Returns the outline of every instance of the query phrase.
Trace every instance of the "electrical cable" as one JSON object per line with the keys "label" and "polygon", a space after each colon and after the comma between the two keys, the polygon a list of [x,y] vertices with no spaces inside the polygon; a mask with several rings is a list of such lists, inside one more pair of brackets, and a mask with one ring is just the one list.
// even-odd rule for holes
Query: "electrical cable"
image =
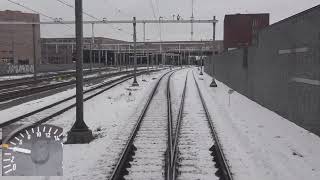
{"label": "electrical cable", "polygon": [[27,7],[27,6],[17,2],[10,0],[6,0],[8,1],[9,1],[9,2],[24,8],[33,12],[41,15],[45,17],[53,20],[58,22],[59,23],[60,23],[70,28],[71,30],[72,28],[72,27],[68,25],[63,23],[64,22],[57,21],[57,18],[52,17],[41,12],[35,10],[29,7]]}

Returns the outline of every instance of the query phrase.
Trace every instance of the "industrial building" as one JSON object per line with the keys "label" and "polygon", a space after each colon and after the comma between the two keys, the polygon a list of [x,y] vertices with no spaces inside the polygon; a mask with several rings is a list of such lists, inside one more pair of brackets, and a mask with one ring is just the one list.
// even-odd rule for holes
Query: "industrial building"
{"label": "industrial building", "polygon": [[267,27],[269,24],[269,14],[267,13],[263,13],[259,14],[241,14],[225,15],[224,22],[224,49],[234,48],[247,47],[257,43],[257,32],[261,29]]}
{"label": "industrial building", "polygon": [[[41,58],[40,57],[41,53],[40,46],[40,25],[15,25],[5,24],[7,25],[2,24],[0,27],[0,64],[34,64],[34,59],[37,64],[39,64]],[[25,13],[18,11],[14,11],[7,10],[3,11],[0,11],[0,21],[6,21],[39,22],[39,14]]]}
{"label": "industrial building", "polygon": [[[76,46],[75,45],[75,38],[41,38],[42,58],[42,64],[70,64],[74,61],[73,56],[74,55]],[[85,38],[84,39],[84,63],[88,63],[89,61],[89,52],[90,48],[95,49],[102,49],[102,46],[106,44],[114,44],[127,43],[124,41],[107,38],[101,37],[96,37],[92,38],[87,37]],[[93,62],[94,62],[100,63],[104,61],[102,59],[104,55],[103,52],[94,51],[93,54]]]}

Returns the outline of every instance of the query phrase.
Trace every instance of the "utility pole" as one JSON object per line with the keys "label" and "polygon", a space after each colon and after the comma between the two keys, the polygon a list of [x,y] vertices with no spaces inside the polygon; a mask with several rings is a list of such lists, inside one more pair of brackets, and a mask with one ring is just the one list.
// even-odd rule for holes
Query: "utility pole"
{"label": "utility pole", "polygon": [[146,37],[145,34],[145,27],[146,23],[144,21],[143,26],[143,42],[145,43],[146,38],[144,37]]}
{"label": "utility pole", "polygon": [[108,66],[108,51],[106,49],[104,52],[105,62],[106,66]]}
{"label": "utility pole", "polygon": [[149,69],[150,63],[149,52],[149,48],[147,44],[147,73],[149,76]]}
{"label": "utility pole", "polygon": [[[37,78],[37,57],[38,59],[37,54],[37,45],[36,41],[37,43],[36,30],[36,25],[34,24],[32,24],[33,34],[33,58],[34,70],[33,74],[34,76],[34,80],[38,79]],[[14,55],[14,52],[13,53]]]}
{"label": "utility pole", "polygon": [[134,79],[132,85],[133,86],[139,86],[139,85],[136,78],[137,64],[136,48],[136,17],[133,17],[133,33],[134,49]]}
{"label": "utility pole", "polygon": [[93,50],[94,40],[94,23],[90,24],[93,25],[91,27],[92,33],[90,47],[90,71],[92,71],[93,65],[93,58],[92,60],[93,56],[93,52],[92,48]]}
{"label": "utility pole", "polygon": [[164,57],[162,53],[162,39],[161,24],[161,18],[164,18],[160,16],[159,19],[159,27],[160,41],[160,47],[161,61],[162,65],[164,65]]}
{"label": "utility pole", "polygon": [[191,41],[193,41],[193,36],[194,32],[193,27],[194,13],[193,14],[194,4],[194,0],[192,0],[192,10],[191,23]]}
{"label": "utility pole", "polygon": [[121,60],[120,47],[120,46],[118,43],[117,50],[118,50],[117,53],[117,60],[119,67],[119,71],[121,71],[121,64],[122,66]]}
{"label": "utility pole", "polygon": [[215,51],[214,53],[215,39],[215,26],[216,22],[215,21],[216,19],[214,15],[213,20],[214,20],[213,23],[213,33],[212,46],[213,50],[212,48],[212,65],[213,63],[212,68],[213,68],[212,73],[212,82],[210,83],[210,87],[217,87],[217,85],[215,81],[214,74],[215,76],[214,65],[214,55]]}
{"label": "utility pole", "polygon": [[203,75],[203,71],[202,73],[203,69],[202,70],[203,66],[203,47],[201,47],[200,54],[201,52],[200,59],[200,75]]}
{"label": "utility pole", "polygon": [[70,131],[68,132],[67,143],[70,144],[76,144],[89,143],[93,138],[92,132],[85,123],[83,117],[83,17],[82,0],[75,0],[75,4],[76,34],[76,120]]}

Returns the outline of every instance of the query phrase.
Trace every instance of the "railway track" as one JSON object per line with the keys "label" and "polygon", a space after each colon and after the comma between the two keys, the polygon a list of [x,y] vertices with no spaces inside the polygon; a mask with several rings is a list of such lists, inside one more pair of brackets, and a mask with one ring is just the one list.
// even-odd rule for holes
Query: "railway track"
{"label": "railway track", "polygon": [[167,154],[168,149],[167,144],[168,144],[167,133],[167,117],[168,113],[167,108],[167,92],[166,92],[169,79],[173,72],[165,73],[158,81],[151,93],[138,119],[128,140],[112,173],[110,177],[111,180],[132,179],[135,177],[138,179],[143,179],[147,178],[152,179],[164,179],[167,175],[168,165]]}
{"label": "railway track", "polygon": [[[33,87],[24,87],[27,85],[21,85],[17,87],[11,87],[8,89],[2,89],[0,95],[0,102],[2,102],[19,98],[31,95],[38,93],[44,92],[55,89],[72,85],[76,84],[76,80],[71,80],[69,81],[63,82],[46,85],[44,85]],[[131,71],[119,71],[121,72],[109,73],[105,74],[98,77],[91,77],[84,79],[84,82],[88,82],[93,81],[99,79],[121,75],[123,74],[133,72]]]}
{"label": "railway track", "polygon": [[[0,124],[0,128],[9,127],[10,124],[14,129],[15,129],[20,126],[24,126],[27,124],[26,128],[27,127],[35,126],[44,123],[76,106],[75,101],[75,95],[69,97],[41,108],[7,121]],[[128,74],[130,75],[125,75],[119,78],[106,82],[85,91],[84,92],[84,102],[120,84],[128,80],[133,78],[133,74]],[[137,73],[137,75],[140,75],[146,72],[144,71]],[[154,70],[150,72],[157,71],[155,70]]]}
{"label": "railway track", "polygon": [[[30,77],[18,79],[8,80],[1,80],[0,83],[0,90],[4,89],[8,89],[14,87],[32,84],[36,84],[45,81],[49,81],[55,79],[59,77],[68,78],[75,77],[75,72],[59,72],[61,73],[52,74],[48,74],[37,76],[37,78],[35,81],[34,77]],[[84,71],[84,75],[87,75],[100,72],[106,71],[108,69],[103,68],[101,69],[95,69],[91,71],[90,70],[86,70]]]}
{"label": "railway track", "polygon": [[[164,179],[168,180],[183,179],[213,179],[232,180],[232,176],[221,148],[221,145],[216,133],[200,90],[196,80],[193,74],[193,82],[188,72],[186,77],[180,104],[177,121],[173,120],[171,109],[170,77],[174,74],[171,71],[171,74],[167,74],[159,79],[142,111],[132,132],[110,177],[111,180],[132,179]],[[172,123],[176,123],[175,127]]]}

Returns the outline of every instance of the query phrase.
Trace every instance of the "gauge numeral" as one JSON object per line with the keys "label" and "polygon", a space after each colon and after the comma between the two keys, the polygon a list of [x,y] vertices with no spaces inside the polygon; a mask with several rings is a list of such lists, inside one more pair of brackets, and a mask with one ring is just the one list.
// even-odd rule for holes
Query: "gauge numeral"
{"label": "gauge numeral", "polygon": [[17,141],[19,142],[19,145],[22,145],[22,140]]}
{"label": "gauge numeral", "polygon": [[60,141],[60,138],[58,136],[54,136],[55,141]]}
{"label": "gauge numeral", "polygon": [[39,137],[41,137],[41,132],[36,132],[36,136]]}
{"label": "gauge numeral", "polygon": [[12,155],[10,162],[13,163],[14,163],[14,161],[15,157],[13,156]]}
{"label": "gauge numeral", "polygon": [[51,133],[49,131],[47,134],[46,132],[46,137],[49,138],[51,137]]}
{"label": "gauge numeral", "polygon": [[12,170],[15,171],[16,169],[16,164],[13,164],[12,166]]}
{"label": "gauge numeral", "polygon": [[27,136],[28,141],[29,140],[31,139],[31,135],[29,133]]}

